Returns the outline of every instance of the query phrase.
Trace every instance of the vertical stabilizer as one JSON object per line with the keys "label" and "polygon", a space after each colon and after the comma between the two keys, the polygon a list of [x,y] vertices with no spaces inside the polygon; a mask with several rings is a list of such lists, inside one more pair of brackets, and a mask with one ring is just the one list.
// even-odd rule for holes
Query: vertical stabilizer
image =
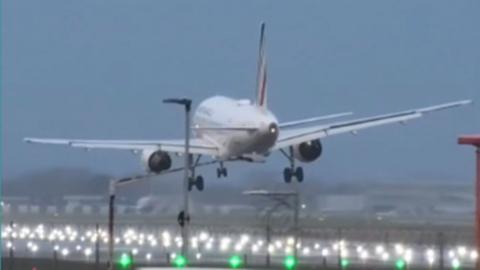
{"label": "vertical stabilizer", "polygon": [[266,108],[267,90],[267,67],[265,49],[264,33],[265,31],[265,24],[263,21],[261,24],[260,40],[259,49],[258,67],[257,74],[257,82],[256,105],[263,108]]}

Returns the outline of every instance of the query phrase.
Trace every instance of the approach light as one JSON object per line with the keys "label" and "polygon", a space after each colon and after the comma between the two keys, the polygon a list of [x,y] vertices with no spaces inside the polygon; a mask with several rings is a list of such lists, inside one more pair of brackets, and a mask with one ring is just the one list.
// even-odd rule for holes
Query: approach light
{"label": "approach light", "polygon": [[401,269],[405,269],[406,263],[403,259],[398,259],[395,263],[395,264],[396,269],[403,270]]}
{"label": "approach light", "polygon": [[230,268],[235,268],[233,269],[240,268],[242,266],[243,262],[241,257],[237,255],[234,255],[229,258],[229,262]]}
{"label": "approach light", "polygon": [[123,253],[120,258],[118,262],[119,266],[120,264],[121,269],[128,269],[132,267],[133,261],[132,257],[128,254],[127,253]]}
{"label": "approach light", "polygon": [[350,261],[347,259],[342,259],[341,262],[341,268],[343,269],[347,269],[350,264]]}
{"label": "approach light", "polygon": [[180,268],[185,268],[188,263],[187,258],[185,256],[181,255],[177,255],[174,260],[173,263],[175,267]]}
{"label": "approach light", "polygon": [[296,268],[297,263],[297,259],[293,256],[286,256],[284,260],[284,265],[286,269],[291,270]]}
{"label": "approach light", "polygon": [[452,269],[456,270],[459,269],[460,269],[461,265],[460,261],[458,260],[460,259],[454,258],[451,263],[452,267]]}

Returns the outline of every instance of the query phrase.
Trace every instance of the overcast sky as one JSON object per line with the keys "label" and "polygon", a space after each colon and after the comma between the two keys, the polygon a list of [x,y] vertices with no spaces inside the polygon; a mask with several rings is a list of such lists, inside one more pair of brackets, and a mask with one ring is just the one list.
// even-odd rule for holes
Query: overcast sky
{"label": "overcast sky", "polygon": [[[480,1],[176,1],[142,0],[7,0],[2,2],[2,135],[3,175],[8,178],[37,170],[58,167],[78,167],[118,175],[141,171],[140,160],[129,152],[109,151],[85,151],[52,146],[23,144],[24,136],[113,139],[149,139],[182,137],[183,115],[179,108],[162,105],[162,98],[181,96],[192,97],[196,103],[211,95],[220,94],[238,98],[252,98],[254,94],[259,25],[262,20],[267,23],[267,52],[269,64],[268,105],[281,121],[353,110],[357,117],[401,110],[466,98],[477,100],[477,105],[438,113],[412,122],[405,126],[397,125],[368,129],[355,136],[343,135],[323,139],[324,153],[320,160],[305,166],[307,177],[356,181],[364,179],[401,179],[469,181],[473,178],[473,150],[456,144],[457,134],[480,132]],[[230,170],[233,181],[241,181],[244,171],[281,178],[281,171],[288,161],[274,153],[270,161],[262,165],[236,164]],[[213,177],[214,168],[200,170],[206,177]]]}

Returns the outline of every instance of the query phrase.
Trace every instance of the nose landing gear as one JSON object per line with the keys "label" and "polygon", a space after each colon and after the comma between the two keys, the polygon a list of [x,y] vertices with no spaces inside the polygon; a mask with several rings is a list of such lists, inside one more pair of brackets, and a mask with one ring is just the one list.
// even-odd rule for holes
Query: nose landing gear
{"label": "nose landing gear", "polygon": [[300,167],[295,167],[295,159],[293,153],[293,147],[289,147],[289,153],[287,153],[282,149],[280,150],[283,155],[288,159],[290,163],[290,167],[286,167],[283,172],[284,181],[287,183],[291,183],[293,176],[299,182],[303,182],[304,176],[303,168],[299,166]]}

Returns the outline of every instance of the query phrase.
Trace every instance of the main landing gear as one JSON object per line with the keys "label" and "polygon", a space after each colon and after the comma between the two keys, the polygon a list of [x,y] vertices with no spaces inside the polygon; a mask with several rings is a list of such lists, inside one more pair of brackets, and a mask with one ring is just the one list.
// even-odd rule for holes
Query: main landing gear
{"label": "main landing gear", "polygon": [[[191,169],[191,176],[189,177],[189,181],[188,190],[191,192],[194,186],[198,191],[203,191],[204,189],[204,180],[202,176],[201,175],[195,176],[195,169],[199,162],[201,157],[201,155],[198,155],[194,163],[192,164]],[[193,156],[190,157],[193,158]]]}
{"label": "main landing gear", "polygon": [[[204,184],[204,178],[200,175],[196,176],[195,173],[195,169],[198,165],[201,158],[201,155],[197,155],[199,156],[196,156],[195,162],[190,161],[191,167],[189,181],[188,190],[191,191],[195,188],[199,191],[203,191],[205,187]],[[226,167],[224,167],[224,163],[220,161],[220,166],[217,170],[217,177],[219,178],[228,176],[228,172]],[[193,155],[191,155],[191,159],[193,159]]]}
{"label": "main landing gear", "polygon": [[288,159],[290,163],[290,167],[286,167],[283,172],[284,180],[287,183],[291,183],[293,176],[299,182],[303,182],[304,177],[303,168],[299,166],[300,167],[295,167],[295,158],[293,154],[293,147],[289,147],[289,153],[287,153],[282,149],[280,150],[283,155]]}
{"label": "main landing gear", "polygon": [[194,186],[198,191],[203,191],[204,189],[204,180],[202,176],[200,175],[196,177],[190,177],[189,180],[189,188],[188,186],[189,191],[193,191],[192,190]]}
{"label": "main landing gear", "polygon": [[291,182],[293,177],[295,177],[296,178],[298,182],[302,182],[304,177],[303,169],[302,167],[298,167],[295,169],[288,167],[286,167],[283,172],[284,180],[286,183],[290,183]]}
{"label": "main landing gear", "polygon": [[228,175],[227,169],[225,168],[223,162],[220,162],[220,166],[221,167],[217,168],[217,178],[221,178],[223,175],[223,177],[227,177]]}

